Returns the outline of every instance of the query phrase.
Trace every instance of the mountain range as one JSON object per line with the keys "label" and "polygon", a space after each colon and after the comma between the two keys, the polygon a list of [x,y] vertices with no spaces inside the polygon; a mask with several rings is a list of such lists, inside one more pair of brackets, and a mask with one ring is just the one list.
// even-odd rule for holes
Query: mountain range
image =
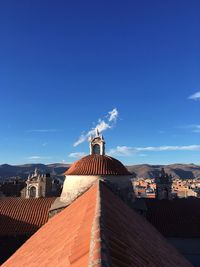
{"label": "mountain range", "polygon": [[137,165],[127,166],[128,170],[132,173],[133,173],[134,177],[147,178],[154,178],[159,176],[162,167],[163,168],[164,168],[166,173],[171,174],[173,178],[190,179],[196,178],[200,178],[200,165],[190,164],[180,164],[160,165],[156,165],[140,164],[142,165]]}
{"label": "mountain range", "polygon": [[70,164],[66,164],[56,163],[54,164],[47,164],[49,165],[41,164],[30,164],[18,165],[14,165],[4,164],[0,165],[0,179],[3,179],[11,177],[18,176],[22,178],[22,179],[26,179],[30,173],[33,173],[36,168],[42,173],[53,173],[59,176],[62,176],[65,171],[70,167]]}
{"label": "mountain range", "polygon": [[[165,171],[169,174],[171,174],[173,178],[180,178],[184,179],[195,178],[200,178],[200,165],[190,164],[182,164],[160,165],[154,165],[143,164],[137,165],[126,166],[129,171],[133,174],[133,177],[148,178],[153,178],[159,176],[161,168],[164,167]],[[26,179],[30,173],[32,173],[36,168],[43,173],[53,173],[59,176],[63,176],[63,174],[70,166],[70,164],[55,163],[53,164],[47,164],[49,165],[41,164],[32,164],[16,165],[12,165],[4,164],[0,165],[0,179],[4,179],[15,176],[18,176],[24,179]]]}

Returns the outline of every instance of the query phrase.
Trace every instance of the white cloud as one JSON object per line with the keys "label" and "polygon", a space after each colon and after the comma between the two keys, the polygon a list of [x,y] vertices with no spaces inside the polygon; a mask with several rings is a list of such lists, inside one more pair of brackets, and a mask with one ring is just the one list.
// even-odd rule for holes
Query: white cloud
{"label": "white cloud", "polygon": [[114,121],[116,121],[118,117],[118,113],[119,114],[117,109],[115,107],[112,111],[108,112],[109,116],[108,120],[109,122]]}
{"label": "white cloud", "polygon": [[79,138],[73,145],[75,147],[84,142],[85,140],[86,142],[87,136],[87,135],[82,134]]}
{"label": "white cloud", "polygon": [[39,156],[28,156],[30,157],[26,157],[26,159],[31,160],[38,160],[41,159],[39,160],[44,159],[51,159],[51,157]]}
{"label": "white cloud", "polygon": [[146,151],[146,152],[150,151],[148,152],[156,151],[154,152],[167,151],[200,151],[200,145],[190,145],[186,146],[158,146],[140,147],[132,147],[122,146],[118,146],[115,148],[110,150],[108,154],[114,156],[130,156],[134,154],[134,153]]}
{"label": "white cloud", "polygon": [[86,155],[84,152],[73,152],[75,153],[71,153],[67,156],[69,157],[72,158],[80,158]]}
{"label": "white cloud", "polygon": [[200,100],[200,91],[197,92],[192,95],[188,97],[190,98],[188,99],[196,100]]}
{"label": "white cloud", "polygon": [[31,157],[27,157],[27,159],[34,159],[32,160],[37,159],[41,159],[41,157],[39,156],[29,156]]}
{"label": "white cloud", "polygon": [[116,124],[119,113],[115,107],[112,111],[108,112],[108,114],[106,115],[104,120],[100,119],[98,121],[97,125],[90,130],[86,133],[82,133],[79,138],[73,145],[75,147],[79,145],[88,139],[91,135],[95,135],[96,131],[97,128],[99,132],[100,133],[107,130],[107,129],[111,129]]}
{"label": "white cloud", "polygon": [[187,146],[166,146],[150,147],[152,146],[148,147],[136,147],[135,150],[138,151],[195,151],[200,150],[200,145],[189,145]]}
{"label": "white cloud", "polygon": [[111,150],[108,152],[109,155],[114,156],[129,156],[133,154],[134,150],[134,148],[125,146],[117,146],[117,147],[113,149],[109,149]]}
{"label": "white cloud", "polygon": [[95,129],[94,129],[89,133],[94,134],[95,134],[96,129],[98,129],[99,132],[102,132],[108,129],[112,128],[112,126],[107,123],[103,120],[101,121],[100,119],[99,122],[96,126]]}

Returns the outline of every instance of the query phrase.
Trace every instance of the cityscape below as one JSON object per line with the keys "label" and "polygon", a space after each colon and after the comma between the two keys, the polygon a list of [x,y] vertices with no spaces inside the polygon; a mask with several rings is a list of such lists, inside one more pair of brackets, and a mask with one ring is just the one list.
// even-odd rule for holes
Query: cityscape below
{"label": "cityscape below", "polygon": [[[134,191],[137,197],[144,198],[156,198],[156,180],[161,174],[161,170],[163,167],[171,178],[172,184],[171,186],[172,198],[200,197],[200,166],[192,164],[189,165],[185,164],[177,164],[164,166],[160,165],[137,165],[127,166],[127,169],[131,172],[133,176],[132,180]],[[12,166],[5,164],[0,166],[0,196],[8,196],[19,197],[23,195],[22,191],[25,187],[29,175],[36,171],[37,172],[44,176],[49,175],[49,179],[51,180],[51,194],[49,191],[49,195],[57,196],[61,190],[63,184],[64,178],[64,172],[72,165],[68,164],[53,164],[49,165],[39,164],[29,164],[21,166]],[[35,173],[36,178],[38,174]]]}

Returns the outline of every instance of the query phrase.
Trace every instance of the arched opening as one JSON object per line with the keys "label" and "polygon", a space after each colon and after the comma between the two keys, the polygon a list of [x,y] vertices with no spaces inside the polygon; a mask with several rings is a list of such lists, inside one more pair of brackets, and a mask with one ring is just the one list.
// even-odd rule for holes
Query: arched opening
{"label": "arched opening", "polygon": [[36,196],[36,187],[32,186],[30,189],[30,197],[35,198]]}
{"label": "arched opening", "polygon": [[96,154],[100,155],[100,145],[96,144],[93,146],[93,153]]}

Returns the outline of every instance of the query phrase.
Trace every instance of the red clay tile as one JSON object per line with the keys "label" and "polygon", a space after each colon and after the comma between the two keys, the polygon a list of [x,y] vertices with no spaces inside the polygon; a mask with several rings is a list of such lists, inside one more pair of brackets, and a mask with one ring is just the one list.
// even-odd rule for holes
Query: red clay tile
{"label": "red clay tile", "polygon": [[186,199],[163,200],[151,199],[144,199],[147,207],[147,217],[148,221],[154,225],[164,236],[169,237],[197,238],[200,237],[200,198],[188,198]]}
{"label": "red clay tile", "polygon": [[40,227],[46,223],[48,219],[48,213],[49,209],[55,198],[51,197],[47,198],[34,198],[26,199],[15,197],[6,197],[4,198],[0,198],[0,236],[28,235],[32,234],[37,231]]}
{"label": "red clay tile", "polygon": [[113,158],[106,155],[98,155],[94,154],[96,155],[88,155],[77,161],[66,171],[65,175],[130,175],[130,174],[123,164],[119,161]]}

